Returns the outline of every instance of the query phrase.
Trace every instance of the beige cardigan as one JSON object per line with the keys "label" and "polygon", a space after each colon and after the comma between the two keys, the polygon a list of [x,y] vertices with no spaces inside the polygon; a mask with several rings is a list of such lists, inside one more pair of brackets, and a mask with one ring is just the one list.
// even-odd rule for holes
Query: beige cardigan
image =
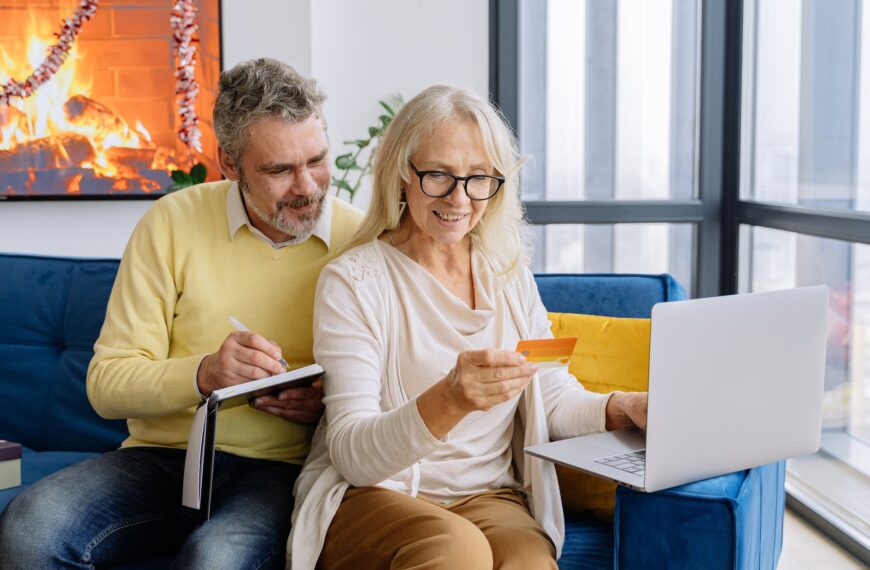
{"label": "beige cardigan", "polygon": [[[396,308],[382,247],[389,247],[375,240],[349,251],[326,266],[319,279],[315,301],[315,360],[328,371],[324,384],[326,412],[316,430],[306,465],[296,482],[292,530],[287,543],[287,567],[296,570],[315,568],[330,524],[349,486],[372,486],[401,473],[412,496],[419,477],[417,462],[443,444],[431,434],[421,419],[415,401],[405,396],[398,374]],[[552,464],[523,454],[522,448],[560,438],[604,430],[604,410],[609,396],[586,392],[565,369],[550,369],[539,372],[521,396],[512,444],[514,466],[533,515],[556,546],[558,557],[564,541],[564,521],[555,470]],[[544,338],[552,335],[531,273],[527,269],[504,286],[504,293],[522,338]],[[343,362],[342,355],[354,354],[355,369]],[[360,365],[360,353],[367,356]]]}

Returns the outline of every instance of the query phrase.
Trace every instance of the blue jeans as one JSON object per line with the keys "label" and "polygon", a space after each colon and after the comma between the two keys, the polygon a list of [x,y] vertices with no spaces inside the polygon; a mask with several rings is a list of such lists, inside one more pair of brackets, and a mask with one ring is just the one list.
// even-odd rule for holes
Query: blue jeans
{"label": "blue jeans", "polygon": [[215,458],[211,520],[201,521],[194,512],[180,505],[185,452],[181,450],[139,447],[122,449],[79,463],[45,478],[22,492],[10,503],[0,519],[0,567],[5,570],[51,568],[96,568],[175,554],[173,565],[179,568],[240,569],[283,568],[293,505],[292,489],[301,466],[279,462],[249,459],[218,452]]}

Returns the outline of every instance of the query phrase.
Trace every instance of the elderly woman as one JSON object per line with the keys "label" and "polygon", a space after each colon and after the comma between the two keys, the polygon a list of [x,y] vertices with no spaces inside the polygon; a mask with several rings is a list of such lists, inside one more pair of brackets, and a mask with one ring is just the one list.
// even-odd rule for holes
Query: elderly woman
{"label": "elderly woman", "polygon": [[551,338],[550,326],[524,255],[521,241],[523,209],[518,194],[519,157],[509,128],[496,110],[467,90],[435,85],[405,104],[385,133],[377,154],[372,202],[352,248],[325,268],[318,283],[315,305],[314,357],[327,371],[324,383],[326,413],[314,437],[311,454],[296,486],[297,500],[288,552],[293,568],[555,568],[563,541],[564,523],[553,465],[522,454],[523,446],[646,422],[646,394],[595,395],[586,391],[564,368],[540,370],[513,350],[520,339]]}

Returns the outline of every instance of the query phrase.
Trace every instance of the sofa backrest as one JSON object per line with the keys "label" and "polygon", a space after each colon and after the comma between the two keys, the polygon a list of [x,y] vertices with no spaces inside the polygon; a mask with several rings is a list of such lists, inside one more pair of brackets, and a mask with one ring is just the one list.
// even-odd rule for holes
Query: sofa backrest
{"label": "sofa backrest", "polygon": [[35,450],[105,451],[116,448],[127,435],[126,422],[103,420],[93,411],[85,392],[86,369],[93,354],[93,346],[103,322],[108,299],[118,267],[118,260],[91,260],[0,254],[0,438],[18,442]]}
{"label": "sofa backrest", "polygon": [[540,274],[535,277],[542,300],[548,311],[552,312],[589,314],[616,317],[649,318],[653,307],[657,302],[683,300],[687,297],[684,289],[673,277],[667,274],[654,275],[640,274]]}
{"label": "sofa backrest", "polygon": [[[106,307],[118,266],[118,260],[97,260],[0,254],[0,438],[18,442],[35,450],[105,451],[116,448],[127,435],[126,421],[104,420],[96,414],[88,402],[85,389],[86,372],[105,314]],[[682,287],[668,275],[577,274],[547,274],[535,276],[544,304],[549,311],[581,313],[623,317],[648,317],[654,303],[686,298]]]}

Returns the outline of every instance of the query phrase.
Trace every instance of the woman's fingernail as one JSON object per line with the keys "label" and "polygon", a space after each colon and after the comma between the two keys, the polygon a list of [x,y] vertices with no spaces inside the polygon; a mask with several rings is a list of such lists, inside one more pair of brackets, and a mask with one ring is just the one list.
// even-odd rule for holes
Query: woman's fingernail
{"label": "woman's fingernail", "polygon": [[538,372],[539,368],[537,365],[532,365],[531,368],[531,370],[533,374]]}
{"label": "woman's fingernail", "polygon": [[253,404],[255,407],[259,407],[263,405],[263,403],[264,403],[262,398],[256,398],[255,400],[254,398]]}

